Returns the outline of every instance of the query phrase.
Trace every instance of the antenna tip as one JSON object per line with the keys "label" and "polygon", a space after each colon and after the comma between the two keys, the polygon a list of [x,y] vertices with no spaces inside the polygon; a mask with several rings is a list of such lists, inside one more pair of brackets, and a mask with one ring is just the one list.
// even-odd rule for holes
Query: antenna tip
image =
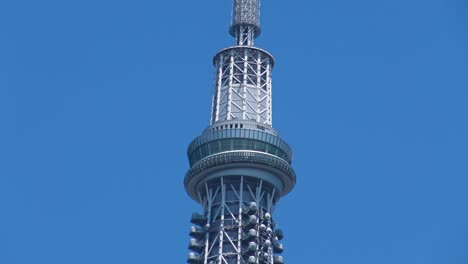
{"label": "antenna tip", "polygon": [[260,0],[234,0],[233,9],[232,23],[230,31],[233,36],[236,28],[240,26],[249,26],[253,28],[256,36],[260,35]]}

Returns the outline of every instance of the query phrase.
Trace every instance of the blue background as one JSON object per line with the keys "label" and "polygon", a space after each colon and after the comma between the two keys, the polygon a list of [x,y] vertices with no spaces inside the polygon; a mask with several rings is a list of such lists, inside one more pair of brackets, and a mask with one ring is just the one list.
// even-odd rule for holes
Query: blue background
{"label": "blue background", "polygon": [[[185,1],[120,1],[0,0],[0,264],[186,263],[189,216],[200,207],[185,194],[182,181],[188,166],[185,152],[189,142],[207,126],[210,112],[213,78],[212,55],[234,42],[227,33],[231,10],[231,0]],[[463,0],[394,0],[390,1],[360,0],[307,0],[263,1],[262,7],[263,34],[257,41],[258,46],[269,50],[276,58],[273,87],[274,105],[274,126],[295,151],[294,166],[298,176],[298,184],[293,192],[278,203],[276,219],[285,232],[286,263],[355,264],[468,264],[468,45],[467,3]]]}

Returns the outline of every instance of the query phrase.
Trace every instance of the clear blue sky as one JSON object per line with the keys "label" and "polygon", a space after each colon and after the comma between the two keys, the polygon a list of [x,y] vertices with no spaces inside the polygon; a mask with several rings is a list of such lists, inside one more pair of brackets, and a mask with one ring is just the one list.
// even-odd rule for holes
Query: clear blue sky
{"label": "clear blue sky", "polygon": [[[190,213],[200,209],[184,192],[182,180],[188,167],[186,152],[187,144],[208,125],[213,79],[212,55],[233,42],[227,33],[232,0],[184,1],[0,0],[0,264],[123,264],[186,263]],[[285,261],[292,264],[467,264],[468,259],[468,6],[465,0],[299,0],[281,1],[263,0],[262,11],[263,35],[257,40],[257,45],[268,50],[277,58],[273,81],[274,111],[273,125],[295,150],[294,166],[299,177],[295,191],[279,202],[276,220],[285,232]]]}

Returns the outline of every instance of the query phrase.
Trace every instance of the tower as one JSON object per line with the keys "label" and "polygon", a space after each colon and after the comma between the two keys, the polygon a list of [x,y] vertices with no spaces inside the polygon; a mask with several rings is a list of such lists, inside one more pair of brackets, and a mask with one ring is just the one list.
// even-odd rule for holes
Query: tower
{"label": "tower", "polygon": [[232,22],[229,32],[235,39],[235,45],[219,51],[214,57],[213,61],[216,71],[210,125],[188,146],[189,169],[185,176],[184,182],[187,193],[204,208],[202,214],[194,213],[191,218],[192,226],[190,232],[191,239],[189,245],[188,264],[283,264],[283,259],[280,255],[284,249],[280,241],[284,235],[276,226],[273,215],[275,206],[281,197],[290,192],[295,185],[296,177],[291,165],[292,152],[288,144],[282,140],[272,126],[272,89],[271,74],[275,59],[267,52],[254,46],[254,40],[260,35],[259,10],[259,0],[234,0]]}

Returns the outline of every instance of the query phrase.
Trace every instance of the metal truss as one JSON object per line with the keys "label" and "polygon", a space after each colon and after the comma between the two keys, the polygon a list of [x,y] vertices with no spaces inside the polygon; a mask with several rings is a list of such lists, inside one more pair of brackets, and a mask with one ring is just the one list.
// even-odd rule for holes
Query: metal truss
{"label": "metal truss", "polygon": [[251,26],[247,26],[241,25],[233,29],[233,33],[236,39],[236,44],[239,46],[253,46],[256,32],[255,28]]}
{"label": "metal truss", "polygon": [[253,120],[264,125],[272,126],[272,109],[271,105],[272,95],[272,91],[271,72],[273,67],[274,61],[271,55],[260,49],[252,47],[243,47],[234,47],[223,50],[216,55],[214,59],[214,63],[216,68],[215,89],[212,104],[212,111],[211,124],[221,121],[234,120]]}
{"label": "metal truss", "polygon": [[281,232],[276,230],[272,217],[275,203],[278,198],[273,187],[264,181],[253,178],[240,176],[234,177],[230,176],[216,179],[206,183],[204,192],[199,194],[204,210],[203,218],[192,218],[192,222],[202,225],[204,235],[198,236],[190,242],[189,248],[200,254],[193,258],[193,263],[214,264],[282,264],[282,257],[273,254],[281,253],[283,249],[282,245],[278,241],[282,237]]}

